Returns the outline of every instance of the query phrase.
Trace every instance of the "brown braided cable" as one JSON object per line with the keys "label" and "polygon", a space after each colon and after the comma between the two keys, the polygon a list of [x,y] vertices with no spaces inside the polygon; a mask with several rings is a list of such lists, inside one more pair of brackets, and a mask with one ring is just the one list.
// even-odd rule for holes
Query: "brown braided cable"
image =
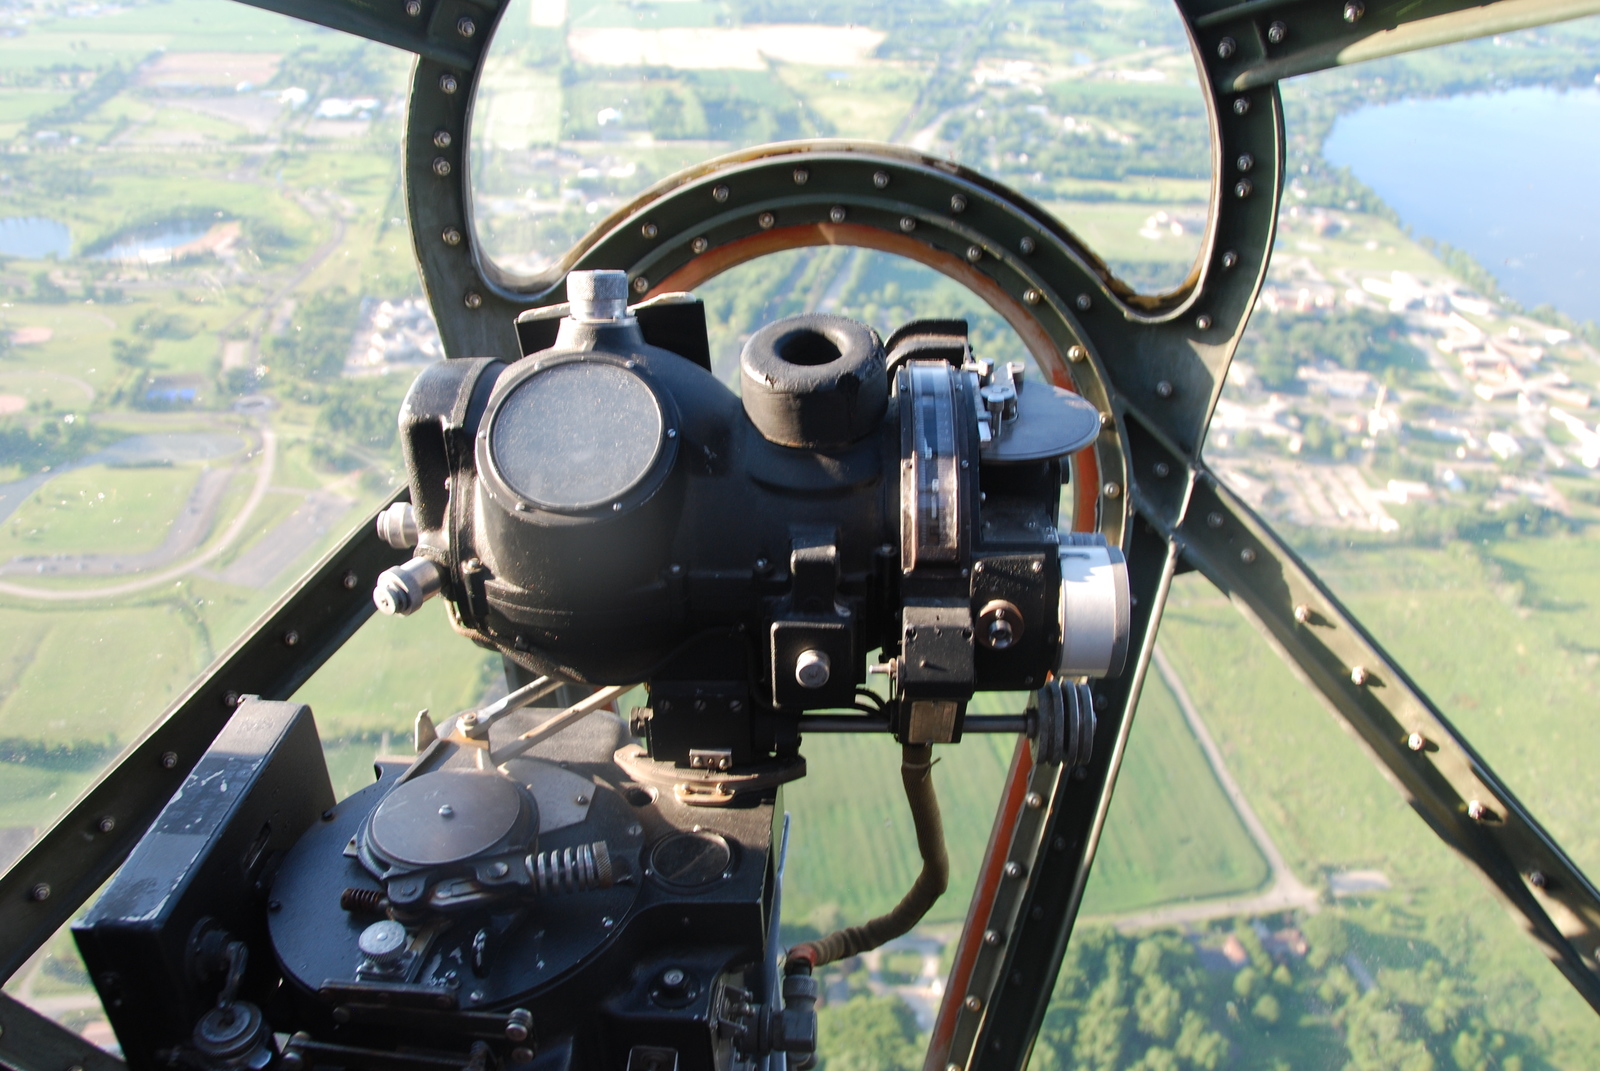
{"label": "brown braided cable", "polygon": [[948,888],[949,864],[938,803],[931,775],[933,763],[931,745],[904,745],[902,752],[902,778],[912,816],[923,867],[912,886],[898,904],[888,912],[862,925],[843,928],[817,940],[799,944],[788,952],[789,962],[807,961],[813,968],[874,949],[910,931]]}

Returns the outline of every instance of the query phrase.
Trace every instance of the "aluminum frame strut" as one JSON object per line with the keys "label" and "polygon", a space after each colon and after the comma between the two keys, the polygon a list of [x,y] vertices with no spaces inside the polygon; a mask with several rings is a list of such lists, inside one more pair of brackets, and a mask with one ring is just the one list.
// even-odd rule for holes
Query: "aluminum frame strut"
{"label": "aluminum frame strut", "polygon": [[[516,355],[515,314],[563,300],[561,280],[572,267],[625,268],[640,296],[689,287],[745,260],[785,248],[840,243],[911,257],[968,285],[1007,318],[1052,380],[1080,391],[1106,414],[1106,433],[1073,461],[1077,516],[1124,546],[1133,580],[1136,660],[1122,678],[1095,686],[1101,713],[1095,760],[1080,779],[1031,763],[1019,747],[927,1065],[1000,1071],[1025,1065],[1076,918],[1171,579],[1181,562],[1199,569],[1232,599],[1365,746],[1431,827],[1478,871],[1576,988],[1599,1009],[1600,895],[1442,716],[1283,543],[1207,471],[1198,454],[1223,378],[1267,268],[1282,185],[1283,130],[1276,80],[1296,73],[1597,12],[1600,0],[1372,0],[1352,21],[1330,0],[1250,0],[1235,5],[1179,0],[1206,92],[1211,128],[1213,188],[1203,251],[1188,279],[1168,295],[1136,295],[1063,225],[1022,197],[974,172],[894,147],[822,141],[763,147],[711,162],[661,182],[600,224],[545,276],[517,280],[500,271],[479,248],[472,223],[468,144],[477,73],[504,5],[491,0],[241,0],[415,52],[403,174],[417,260],[449,356]],[[0,977],[9,977],[118,866],[223,724],[236,693],[285,699],[371,615],[370,577],[405,557],[378,541],[370,522],[353,532],[201,677],[0,880]],[[0,1007],[0,1062],[30,1071],[84,1045],[76,1036],[7,999]],[[120,1066],[89,1055],[85,1068]]]}

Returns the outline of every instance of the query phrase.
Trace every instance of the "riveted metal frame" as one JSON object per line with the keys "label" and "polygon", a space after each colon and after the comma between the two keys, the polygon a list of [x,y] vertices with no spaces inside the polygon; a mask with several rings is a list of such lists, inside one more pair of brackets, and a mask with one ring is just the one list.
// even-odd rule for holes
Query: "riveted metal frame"
{"label": "riveted metal frame", "polygon": [[[1077,521],[1119,541],[1130,562],[1137,657],[1122,678],[1095,686],[1100,716],[1093,763],[1076,778],[1034,764],[1019,746],[927,1061],[928,1069],[1018,1069],[1026,1063],[1077,914],[1172,577],[1182,562],[1218,584],[1366,748],[1431,827],[1475,868],[1577,989],[1599,1009],[1600,896],[1446,720],[1284,544],[1208,472],[1199,454],[1215,399],[1267,267],[1282,184],[1283,130],[1276,80],[1320,68],[1600,12],[1600,0],[1375,0],[1342,5],[1324,0],[1179,1],[1206,91],[1213,145],[1211,215],[1199,260],[1181,287],[1160,296],[1134,294],[1060,222],[1016,194],[968,170],[895,147],[823,141],[769,146],[712,161],[656,185],[600,224],[545,276],[521,280],[499,270],[480,249],[472,222],[468,143],[478,71],[504,4],[484,0],[243,0],[416,53],[405,148],[405,184],[417,259],[449,356],[516,356],[515,314],[564,300],[561,279],[573,267],[625,268],[643,295],[692,286],[756,255],[823,243],[862,246],[909,256],[970,286],[1012,323],[1049,378],[1080,391],[1107,414],[1106,433],[1075,460]],[[0,879],[0,977],[10,976],[117,867],[228,717],[230,693],[286,698],[371,614],[371,578],[405,556],[378,541],[370,523],[355,531],[228,652]],[[7,997],[0,1005],[0,1062],[30,1071],[121,1066]]]}

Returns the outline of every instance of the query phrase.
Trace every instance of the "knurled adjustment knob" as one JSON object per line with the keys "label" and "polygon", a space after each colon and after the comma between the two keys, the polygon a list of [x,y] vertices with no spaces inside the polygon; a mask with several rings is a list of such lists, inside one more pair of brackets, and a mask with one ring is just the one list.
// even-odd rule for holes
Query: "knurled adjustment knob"
{"label": "knurled adjustment knob", "polygon": [[358,948],[363,955],[375,964],[386,965],[394,962],[404,955],[410,938],[404,926],[396,921],[387,919],[372,924],[363,931],[358,939]]}

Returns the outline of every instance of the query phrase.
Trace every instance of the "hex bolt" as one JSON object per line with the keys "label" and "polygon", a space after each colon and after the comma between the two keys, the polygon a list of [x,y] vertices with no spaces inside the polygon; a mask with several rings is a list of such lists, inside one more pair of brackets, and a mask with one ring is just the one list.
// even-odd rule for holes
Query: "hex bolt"
{"label": "hex bolt", "polygon": [[915,229],[917,224],[916,220],[910,216],[903,216],[899,221],[899,227],[902,232],[909,233]]}
{"label": "hex bolt", "polygon": [[1024,292],[1023,299],[1026,304],[1033,305],[1038,304],[1042,296],[1038,290],[1030,288]]}
{"label": "hex bolt", "polygon": [[847,215],[846,209],[842,206],[837,205],[830,208],[829,213],[829,217],[830,221],[836,224],[844,222]]}
{"label": "hex bolt", "polygon": [[1348,0],[1343,9],[1343,19],[1348,23],[1354,24],[1364,16],[1366,7],[1362,0]]}
{"label": "hex bolt", "polygon": [[1092,299],[1089,294],[1085,293],[1077,296],[1074,303],[1077,309],[1084,312],[1089,311],[1092,306]]}
{"label": "hex bolt", "polygon": [[1409,749],[1415,752],[1422,752],[1427,746],[1428,742],[1425,736],[1419,732],[1412,732],[1407,738],[1406,744]]}
{"label": "hex bolt", "polygon": [[1235,114],[1239,116],[1244,116],[1250,111],[1251,105],[1250,98],[1241,96],[1234,99],[1232,103],[1232,109]]}
{"label": "hex bolt", "polygon": [[458,79],[453,75],[447,73],[440,76],[439,84],[441,91],[448,95],[456,93],[459,87]]}
{"label": "hex bolt", "polygon": [[1170,399],[1174,394],[1174,387],[1170,381],[1162,380],[1156,384],[1155,391],[1158,396],[1164,399]]}
{"label": "hex bolt", "polygon": [[1222,266],[1225,270],[1229,270],[1236,266],[1238,262],[1238,256],[1236,252],[1229,250],[1224,253],[1221,259]]}
{"label": "hex bolt", "polygon": [[1257,553],[1253,548],[1245,547],[1239,553],[1239,558],[1242,563],[1247,565],[1252,564],[1256,561]]}
{"label": "hex bolt", "polygon": [[1369,678],[1368,672],[1364,666],[1356,665],[1350,670],[1350,678],[1353,684],[1358,686],[1362,686],[1366,684]]}
{"label": "hex bolt", "polygon": [[1270,23],[1266,35],[1268,42],[1275,45],[1282,44],[1288,37],[1288,26],[1280,20]]}
{"label": "hex bolt", "polygon": [[436,157],[432,164],[432,168],[436,175],[441,177],[448,176],[452,170],[452,166],[449,160],[443,157]]}
{"label": "hex bolt", "polygon": [[476,24],[470,17],[461,17],[457,23],[457,30],[460,35],[465,38],[470,38],[474,36],[476,32]]}
{"label": "hex bolt", "polygon": [[776,220],[774,214],[770,212],[762,212],[757,219],[758,225],[763,229],[771,229],[775,224]]}
{"label": "hex bolt", "polygon": [[466,308],[476,310],[482,306],[483,300],[480,294],[476,292],[468,292],[464,297],[464,304]]}
{"label": "hex bolt", "polygon": [[1202,314],[1196,317],[1195,323],[1197,328],[1202,331],[1209,330],[1213,324],[1210,315]]}
{"label": "hex bolt", "polygon": [[1300,624],[1305,624],[1309,621],[1311,614],[1309,607],[1304,604],[1297,604],[1293,610],[1293,616],[1295,621]]}
{"label": "hex bolt", "polygon": [[648,240],[652,240],[656,238],[659,232],[656,224],[652,222],[645,222],[641,228],[641,233],[644,238]]}
{"label": "hex bolt", "polygon": [[1237,49],[1237,42],[1232,36],[1225,36],[1219,40],[1216,49],[1218,57],[1224,60],[1231,58],[1235,53]]}
{"label": "hex bolt", "polygon": [[709,247],[708,239],[704,237],[695,237],[691,243],[691,249],[694,254],[703,254]]}
{"label": "hex bolt", "polygon": [[1036,249],[1036,244],[1034,238],[1027,236],[1023,236],[1019,242],[1019,249],[1025,255],[1031,255]]}
{"label": "hex bolt", "polygon": [[724,203],[729,199],[730,191],[726,185],[718,185],[714,187],[711,192],[714,200],[719,203]]}
{"label": "hex bolt", "polygon": [[1467,804],[1467,813],[1468,817],[1475,821],[1481,821],[1485,820],[1489,813],[1487,808],[1483,802],[1479,800],[1473,799]]}
{"label": "hex bolt", "polygon": [[1025,798],[1025,804],[1030,809],[1037,810],[1042,808],[1044,804],[1044,799],[1041,793],[1035,792],[1029,792]]}
{"label": "hex bolt", "polygon": [[804,168],[795,168],[792,173],[792,179],[795,185],[802,186],[806,184],[809,180],[809,171]]}
{"label": "hex bolt", "polygon": [[458,228],[452,227],[448,227],[442,233],[441,238],[446,245],[452,246],[458,246],[462,240],[462,233]]}
{"label": "hex bolt", "polygon": [[874,173],[872,180],[875,187],[881,189],[886,188],[890,182],[890,175],[885,171],[880,170]]}
{"label": "hex bolt", "polygon": [[1164,461],[1159,461],[1154,464],[1152,468],[1153,474],[1159,478],[1166,478],[1170,473],[1170,465]]}

